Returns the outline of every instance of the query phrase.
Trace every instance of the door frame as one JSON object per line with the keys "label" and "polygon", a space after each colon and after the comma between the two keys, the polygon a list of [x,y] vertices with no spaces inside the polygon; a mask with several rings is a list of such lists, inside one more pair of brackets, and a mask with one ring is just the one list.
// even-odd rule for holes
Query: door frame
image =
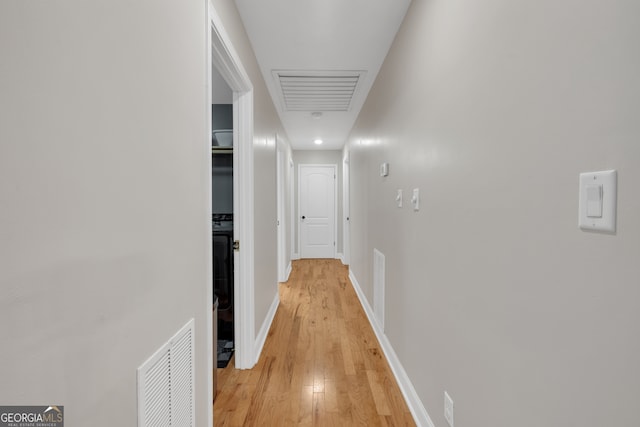
{"label": "door frame", "polygon": [[293,159],[289,157],[289,187],[290,207],[289,205],[290,213],[290,259],[295,260],[299,259],[299,244],[297,247],[297,233],[296,233],[298,222],[296,219],[296,208],[297,198],[295,190],[295,173],[295,167]]}
{"label": "door frame", "polygon": [[334,195],[333,230],[333,258],[335,259],[337,255],[337,216],[338,202],[337,198],[338,194],[337,187],[337,164],[298,164],[297,183],[298,192],[297,203],[297,211],[298,215],[296,223],[297,223],[297,244],[299,257],[303,258],[302,244],[301,239],[301,187],[302,189],[301,182],[302,177],[301,170],[304,167],[332,167],[334,174]]}
{"label": "door frame", "polygon": [[[209,113],[208,120],[212,117],[210,111],[212,82],[211,78],[211,67],[215,66],[233,92],[233,160],[234,174],[233,178],[234,194],[234,239],[241,243],[240,251],[235,252],[234,261],[234,299],[235,367],[239,369],[249,369],[255,365],[255,330],[254,275],[253,271],[254,259],[253,225],[254,221],[253,198],[254,194],[253,177],[253,86],[234,48],[219,16],[212,5],[208,3],[207,55],[208,59],[208,83],[207,92]],[[213,319],[208,324],[208,337],[212,337],[213,329]],[[211,128],[207,140],[210,148]],[[212,297],[208,302],[212,314]],[[212,364],[212,354],[208,364]],[[208,287],[213,288],[210,281]],[[208,347],[212,353],[212,345]]]}
{"label": "door frame", "polygon": [[286,214],[286,168],[285,164],[286,160],[286,154],[285,147],[280,137],[276,133],[276,168],[277,190],[277,197],[276,201],[277,205],[277,273],[279,282],[285,282],[287,279],[287,271],[286,230],[287,225]]}
{"label": "door frame", "polygon": [[343,217],[343,229],[342,227],[343,235],[343,264],[348,265],[350,264],[350,154],[349,150],[345,148],[343,156],[343,172],[342,176],[343,194],[343,203],[342,207]]}

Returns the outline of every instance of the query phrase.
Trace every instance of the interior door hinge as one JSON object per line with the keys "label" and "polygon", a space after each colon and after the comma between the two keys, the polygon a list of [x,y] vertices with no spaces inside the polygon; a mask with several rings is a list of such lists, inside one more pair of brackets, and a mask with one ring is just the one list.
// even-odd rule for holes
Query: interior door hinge
{"label": "interior door hinge", "polygon": [[234,251],[239,251],[240,247],[240,243],[239,240],[235,240],[233,243],[233,247]]}

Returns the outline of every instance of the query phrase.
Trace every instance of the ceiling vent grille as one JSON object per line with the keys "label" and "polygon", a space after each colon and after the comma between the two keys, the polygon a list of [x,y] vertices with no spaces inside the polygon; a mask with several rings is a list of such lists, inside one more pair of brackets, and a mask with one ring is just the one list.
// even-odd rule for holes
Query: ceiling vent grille
{"label": "ceiling vent grille", "polygon": [[356,93],[363,73],[359,71],[277,71],[273,73],[279,87],[279,92],[285,111],[307,111],[344,112],[349,111],[353,98]]}

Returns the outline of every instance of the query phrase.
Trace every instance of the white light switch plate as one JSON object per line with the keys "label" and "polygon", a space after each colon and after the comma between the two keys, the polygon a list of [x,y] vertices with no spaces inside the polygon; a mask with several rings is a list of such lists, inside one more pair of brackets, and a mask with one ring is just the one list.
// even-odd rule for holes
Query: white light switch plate
{"label": "white light switch plate", "polygon": [[579,198],[579,228],[586,230],[595,230],[609,232],[616,232],[616,226],[617,184],[617,172],[613,170],[584,173],[580,173]]}

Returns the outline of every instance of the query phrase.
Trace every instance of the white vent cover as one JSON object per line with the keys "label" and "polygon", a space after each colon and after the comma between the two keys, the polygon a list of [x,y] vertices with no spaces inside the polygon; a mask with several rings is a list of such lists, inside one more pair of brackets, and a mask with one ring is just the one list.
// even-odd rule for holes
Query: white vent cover
{"label": "white vent cover", "polygon": [[194,319],[192,319],[138,369],[138,427],[191,427],[195,426],[194,386]]}
{"label": "white vent cover", "polygon": [[384,333],[384,328],[385,322],[384,318],[385,294],[385,256],[381,252],[374,248],[373,271],[373,288],[374,293],[373,298],[373,302],[374,314],[380,328]]}
{"label": "white vent cover", "polygon": [[356,93],[363,71],[295,71],[275,70],[273,74],[279,89],[279,94],[285,111],[308,111],[317,112],[328,111],[345,112],[350,110],[352,99]]}

